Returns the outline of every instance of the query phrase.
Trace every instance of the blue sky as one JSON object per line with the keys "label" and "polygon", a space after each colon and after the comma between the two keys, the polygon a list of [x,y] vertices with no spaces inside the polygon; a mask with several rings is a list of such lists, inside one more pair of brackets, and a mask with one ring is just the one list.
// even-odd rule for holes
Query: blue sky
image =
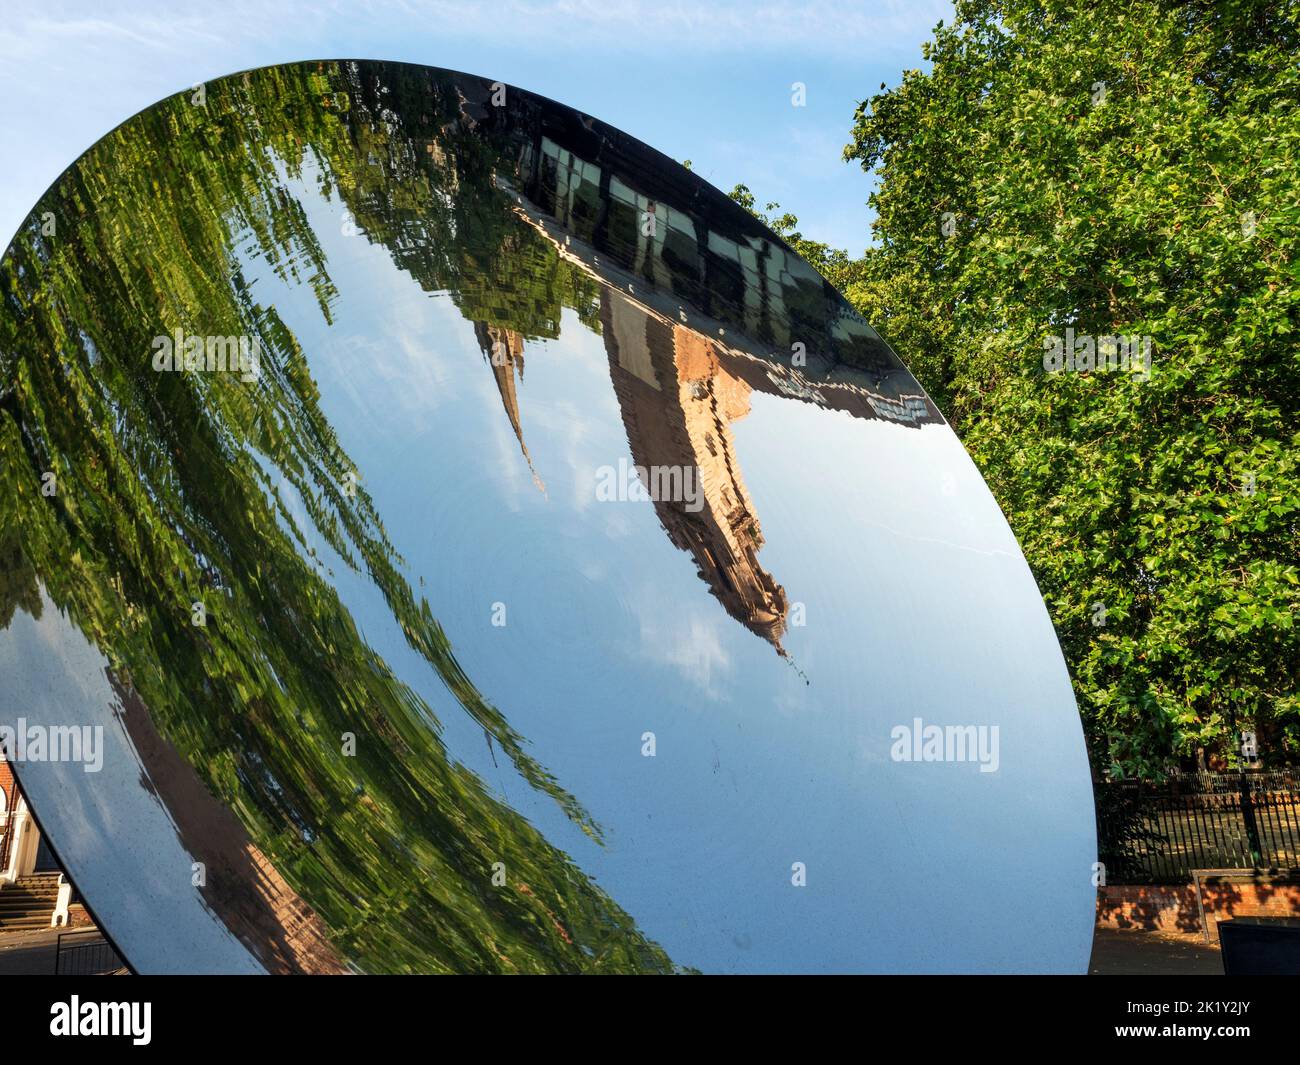
{"label": "blue sky", "polygon": [[[800,216],[803,234],[860,252],[870,239],[869,176],[841,159],[857,102],[921,64],[920,47],[938,21],[952,19],[950,0],[890,0],[818,3],[681,3],[674,0],[570,0],[563,2],[432,0],[302,3],[292,0],[231,0],[215,3],[100,0],[71,3],[6,0],[0,34],[0,240],[6,243],[41,194],[73,159],[122,120],[170,93],[242,69],[284,61],[329,57],[392,59],[443,66],[492,77],[566,102],[627,131],[675,158],[692,160],[697,172],[725,191],[743,181],[762,204],[773,200]],[[792,83],[806,84],[807,107],[791,106]]]}

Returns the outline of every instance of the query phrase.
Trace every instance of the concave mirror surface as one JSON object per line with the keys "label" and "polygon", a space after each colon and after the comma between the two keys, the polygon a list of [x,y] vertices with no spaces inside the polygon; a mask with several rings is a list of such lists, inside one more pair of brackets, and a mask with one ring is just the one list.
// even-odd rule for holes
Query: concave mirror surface
{"label": "concave mirror surface", "polygon": [[[1095,842],[1084,744],[1066,671],[1039,593],[1005,520],[958,441],[898,357],[820,276],[742,209],[668,158],[594,119],[515,88],[427,67],[361,62],[316,62],[251,71],[167,99],[121,125],[76,162],[31,212],[0,268],[0,722],[11,729],[10,758],[47,840],[124,956],[138,972],[1083,971],[1090,943]],[[29,740],[67,745],[73,728],[86,745],[80,757],[40,757]]]}

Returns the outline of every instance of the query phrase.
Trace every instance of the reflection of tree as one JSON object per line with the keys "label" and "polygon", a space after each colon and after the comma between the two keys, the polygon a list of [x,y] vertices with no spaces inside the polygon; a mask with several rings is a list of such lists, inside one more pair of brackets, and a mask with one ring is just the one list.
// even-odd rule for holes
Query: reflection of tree
{"label": "reflection of tree", "polygon": [[[283,279],[310,285],[327,320],[337,294],[319,245],[282,176],[300,180],[313,157],[327,193],[341,196],[360,226],[422,284],[448,289],[483,265],[456,247],[499,199],[482,141],[462,168],[431,169],[421,155],[430,138],[454,155],[451,94],[422,71],[310,64],[259,71],[209,86],[205,108],[174,97],[122,126],[79,161],[37,207],[59,219],[56,239],[29,222],[0,269],[0,482],[12,537],[54,601],[87,633],[147,704],[155,724],[245,825],[257,846],[326,923],[340,953],[368,970],[665,970],[670,962],[570,860],[447,755],[433,711],[364,641],[291,516],[281,479],[302,499],[311,523],[339,556],[374,579],[408,640],[527,777],[591,832],[588,816],[523,749],[524,742],[461,669],[427,601],[415,599],[369,495],[345,490],[353,468],[321,411],[304,353],[274,307],[258,304],[232,248],[262,257]],[[532,335],[555,335],[562,300],[591,312],[590,291],[499,227],[492,269],[462,295],[478,318]],[[178,328],[197,335],[255,334],[262,345],[261,378],[250,384],[226,374],[156,374],[149,363],[150,337]],[[8,614],[33,602],[19,563],[1,586]],[[57,501],[39,496],[39,470],[61,469]],[[339,757],[339,736],[357,734],[356,758]],[[207,627],[189,624],[194,599],[207,605]],[[492,886],[493,862],[505,863],[507,886]]]}
{"label": "reflection of tree", "polygon": [[[351,114],[358,150],[342,162],[336,185],[358,225],[371,241],[388,249],[395,264],[428,291],[448,292],[466,319],[512,329],[527,339],[558,338],[562,307],[571,307],[588,327],[599,330],[598,284],[554,253],[545,240],[509,212],[511,196],[496,184],[499,172],[511,169],[479,122],[466,117],[461,96],[452,82],[433,80],[427,69],[388,68],[381,94],[375,81],[362,77]],[[401,124],[358,121],[367,109],[395,110]],[[473,233],[473,241],[456,238]]]}
{"label": "reflection of tree", "polygon": [[21,610],[38,619],[41,615],[41,603],[36,571],[24,554],[14,534],[0,539],[0,631],[8,627],[17,611]]}
{"label": "reflection of tree", "polygon": [[[503,405],[537,485],[542,487],[524,442],[513,373],[522,376],[524,341],[559,338],[562,308],[573,309],[583,326],[600,332],[600,284],[580,268],[556,254],[544,238],[510,211],[512,197],[497,182],[512,165],[482,129],[488,114],[467,106],[460,89],[449,81],[431,80],[429,71],[416,68],[391,69],[380,93],[376,82],[364,78],[352,97],[360,110],[394,108],[407,122],[396,136],[382,123],[356,124],[357,153],[339,166],[348,175],[335,183],[362,233],[391,253],[394,263],[429,292],[446,292],[475,330],[502,395]],[[492,347],[499,341],[511,348],[508,359],[492,359]],[[473,234],[474,240],[457,239],[460,234]],[[394,99],[410,110],[395,109]]]}

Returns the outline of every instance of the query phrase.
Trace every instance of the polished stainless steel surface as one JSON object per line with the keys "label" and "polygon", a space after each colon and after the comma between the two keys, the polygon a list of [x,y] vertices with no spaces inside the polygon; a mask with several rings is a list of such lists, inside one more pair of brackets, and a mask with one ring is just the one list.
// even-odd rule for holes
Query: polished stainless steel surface
{"label": "polished stainless steel surface", "polygon": [[121,951],[139,971],[1084,971],[1091,938],[1095,839],[1084,743],[1064,663],[1032,575],[977,469],[900,360],[814,270],[736,205],[668,158],[587,116],[500,83],[404,64],[326,62],[254,70],[166,100],[129,121],[79,159],[33,211],[0,268],[0,724],[33,739],[72,725],[102,757],[16,758],[15,767],[59,855]]}

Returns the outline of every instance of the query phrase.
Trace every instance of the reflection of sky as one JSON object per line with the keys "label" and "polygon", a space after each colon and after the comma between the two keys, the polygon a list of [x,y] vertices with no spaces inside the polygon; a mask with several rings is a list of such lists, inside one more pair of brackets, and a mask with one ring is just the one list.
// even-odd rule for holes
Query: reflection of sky
{"label": "reflection of sky", "polygon": [[[470,325],[445,294],[426,294],[363,237],[340,234],[340,208],[298,188],[341,294],[328,329],[309,291],[291,291],[253,264],[258,302],[274,303],[307,352],[325,413],[357,467],[418,594],[426,595],[465,671],[607,832],[604,849],[587,840],[545,796],[532,793],[438,684],[431,669],[408,648],[376,588],[335,564],[338,586],[366,638],[438,712],[451,750],[581,864],[678,963],[710,970],[1082,969],[1091,932],[1092,821],[1083,743],[1063,664],[1043,605],[1004,521],[955,438],[941,425],[911,431],[761,394],[733,428],[739,462],[767,542],[758,559],[808,616],[783,639],[791,661],[730,618],[696,573],[693,559],[672,547],[650,504],[595,502],[595,469],[630,455],[602,342],[566,311],[559,341],[527,343],[519,400],[523,433],[545,493],[534,484]],[[919,716],[927,723],[1000,726],[1001,771],[982,775],[973,764],[899,764],[889,760],[890,728]],[[807,864],[808,887],[790,885],[792,862]],[[641,757],[641,735],[656,733],[657,757]],[[508,625],[490,625],[496,601],[506,603]]]}

